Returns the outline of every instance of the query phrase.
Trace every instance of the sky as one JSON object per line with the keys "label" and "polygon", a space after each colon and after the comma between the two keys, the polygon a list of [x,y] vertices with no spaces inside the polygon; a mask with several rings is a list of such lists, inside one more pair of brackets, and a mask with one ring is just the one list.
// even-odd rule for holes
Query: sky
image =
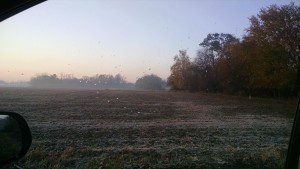
{"label": "sky", "polygon": [[208,33],[231,33],[241,38],[249,24],[249,17],[258,13],[261,8],[274,4],[280,5],[289,4],[292,0],[270,0],[266,1],[258,0],[206,0],[129,0],[49,0],[20,13],[0,23],[0,79],[8,82],[27,81],[35,75],[44,73],[51,74],[72,74],[76,77],[91,76],[98,74],[123,74],[128,82],[134,82],[145,74],[156,74],[164,79],[170,75],[170,68],[173,63],[173,57],[182,49],[186,50],[191,58],[195,57],[196,51],[200,48],[198,44],[205,38]]}

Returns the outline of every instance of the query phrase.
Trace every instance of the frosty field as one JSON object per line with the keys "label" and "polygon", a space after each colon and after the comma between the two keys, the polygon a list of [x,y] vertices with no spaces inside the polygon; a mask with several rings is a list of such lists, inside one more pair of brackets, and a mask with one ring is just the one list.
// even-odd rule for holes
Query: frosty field
{"label": "frosty field", "polygon": [[173,168],[283,168],[292,124],[292,116],[296,109],[297,101],[293,99],[281,99],[251,98],[218,94],[196,93],[163,91],[159,92],[146,91],[90,90],[51,90],[29,89],[0,88],[0,109],[19,113],[25,117],[32,132],[33,144],[25,159],[19,164],[27,168]]}

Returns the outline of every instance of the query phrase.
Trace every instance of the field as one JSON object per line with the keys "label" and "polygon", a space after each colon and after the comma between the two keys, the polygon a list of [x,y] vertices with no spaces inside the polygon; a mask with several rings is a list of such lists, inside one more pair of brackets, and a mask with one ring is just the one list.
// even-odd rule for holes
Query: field
{"label": "field", "polygon": [[290,133],[293,121],[292,117],[297,105],[295,99],[281,99],[251,98],[218,94],[175,92],[166,91],[160,92],[104,90],[48,90],[0,88],[0,109],[17,112],[24,116],[28,122],[33,136],[33,143],[29,152],[24,160],[19,163],[26,168],[273,168],[283,168]]}

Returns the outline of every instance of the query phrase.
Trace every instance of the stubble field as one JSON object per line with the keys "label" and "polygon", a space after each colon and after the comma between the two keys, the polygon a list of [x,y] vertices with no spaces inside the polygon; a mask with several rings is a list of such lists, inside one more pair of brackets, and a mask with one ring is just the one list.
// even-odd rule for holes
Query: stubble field
{"label": "stubble field", "polygon": [[24,116],[28,123],[33,135],[33,144],[25,159],[18,164],[26,168],[273,168],[283,168],[293,119],[292,114],[296,111],[296,99],[278,99],[252,98],[214,94],[163,91],[159,92],[142,91],[94,90],[48,90],[0,88],[0,109],[17,112]]}

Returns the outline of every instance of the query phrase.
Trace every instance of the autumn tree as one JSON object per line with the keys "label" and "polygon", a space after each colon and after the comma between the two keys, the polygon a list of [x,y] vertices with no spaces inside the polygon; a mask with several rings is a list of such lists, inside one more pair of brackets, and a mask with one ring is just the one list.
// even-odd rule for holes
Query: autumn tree
{"label": "autumn tree", "polygon": [[234,43],[229,44],[224,50],[223,48],[223,53],[219,59],[218,60],[217,66],[218,80],[220,83],[221,88],[222,86],[222,90],[231,93],[248,93],[249,89],[248,82],[249,84],[249,76],[252,69],[251,68],[248,57],[248,49],[249,51],[247,44],[238,42]]}
{"label": "autumn tree", "polygon": [[186,50],[180,50],[178,56],[177,54],[174,58],[174,62],[175,62],[171,67],[171,74],[168,79],[168,83],[172,89],[181,90],[188,90],[190,87],[192,82],[191,79],[192,69],[192,64]]}
{"label": "autumn tree", "polygon": [[[240,42],[237,38],[230,34],[218,33],[208,34],[206,38],[199,44],[202,48],[197,52],[197,56],[194,62],[194,64],[201,79],[201,89],[208,91],[223,91],[222,82],[225,79],[220,76],[223,72],[218,72],[223,70],[218,69],[221,63],[222,63],[223,69],[232,66],[232,65],[226,63],[230,63],[230,56],[228,55],[229,47],[232,44]],[[220,62],[221,59],[223,62]],[[230,73],[229,71],[226,72]]]}
{"label": "autumn tree", "polygon": [[216,33],[208,34],[200,44],[201,49],[197,51],[197,56],[192,63],[184,50],[174,57],[175,64],[171,67],[171,75],[168,80],[173,89],[189,89],[213,92],[243,93],[251,95],[264,95],[283,96],[294,95],[300,91],[300,7],[292,4],[280,6],[273,5],[262,9],[257,15],[250,18],[250,26],[247,30],[247,32],[241,40],[230,34],[220,33]]}
{"label": "autumn tree", "polygon": [[261,9],[259,14],[250,18],[250,26],[248,30],[245,39],[246,42],[254,44],[255,48],[256,54],[252,55],[254,64],[253,65],[256,71],[254,76],[251,77],[251,83],[257,88],[262,88],[266,90],[272,90],[273,94],[276,95],[280,92],[291,93],[299,92],[300,78],[300,25],[300,8],[292,3],[290,4],[279,7],[275,5],[269,6],[271,7]]}

